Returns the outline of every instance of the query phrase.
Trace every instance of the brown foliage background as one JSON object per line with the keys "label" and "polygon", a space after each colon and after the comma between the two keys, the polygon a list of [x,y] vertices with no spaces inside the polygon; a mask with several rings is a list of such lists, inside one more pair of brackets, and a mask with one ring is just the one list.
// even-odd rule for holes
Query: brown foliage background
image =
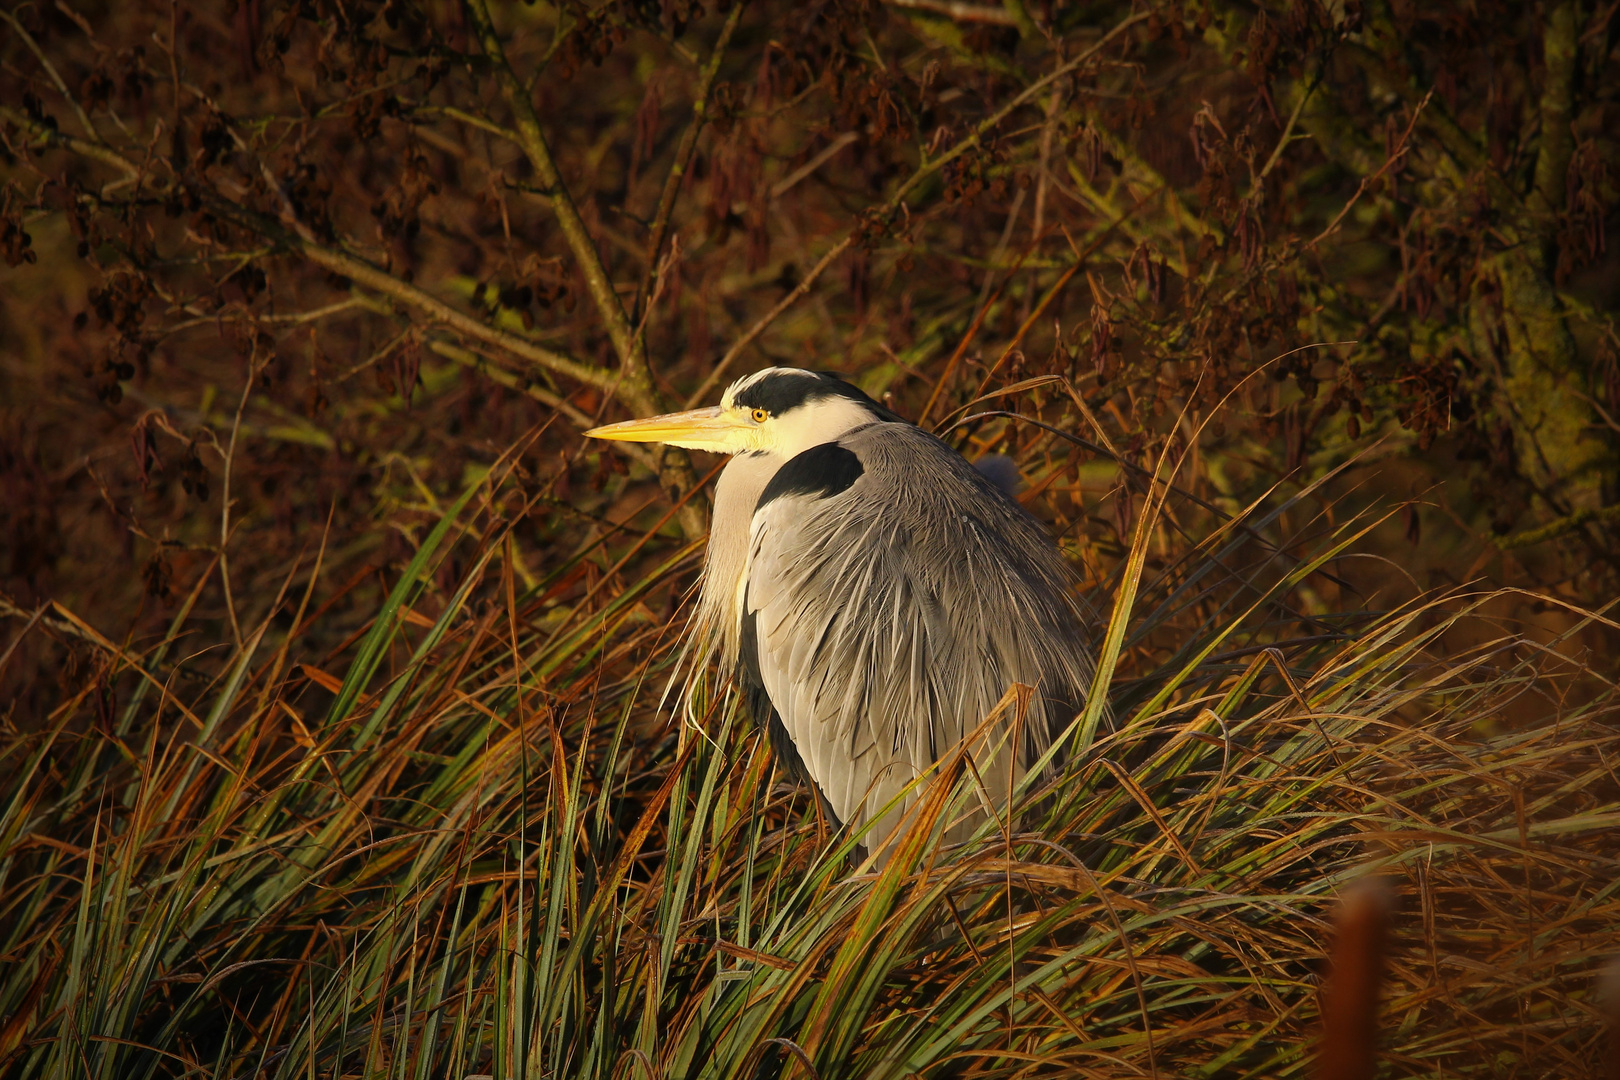
{"label": "brown foliage background", "polygon": [[[0,390],[0,597],[19,620],[53,599],[139,647],[194,590],[216,654],[273,610],[289,632],[295,597],[322,550],[319,645],[340,650],[446,501],[505,454],[521,461],[527,522],[514,536],[533,581],[558,557],[633,518],[646,527],[681,492],[714,464],[586,446],[577,433],[592,422],[715,399],[727,379],[770,362],[841,369],[925,424],[1006,407],[1094,443],[1084,454],[1007,417],[940,429],[967,449],[1013,452],[1063,541],[1101,582],[1132,520],[1116,459],[1141,465],[1206,421],[1188,486],[1228,510],[1356,459],[1333,489],[1347,499],[1421,497],[1375,541],[1398,569],[1344,570],[1365,593],[1321,596],[1323,610],[1363,604],[1376,593],[1485,577],[1606,603],[1620,569],[1620,339],[1616,333],[1617,79],[1614,5],[1570,3],[1044,3],[917,0],[754,3],[717,10],[690,0],[483,6],[428,0],[95,4],[61,1],[10,8],[0,42],[4,167]],[[97,662],[70,633],[26,637],[0,673],[13,723],[47,715]],[[701,494],[671,518],[668,533],[704,528]],[[589,590],[606,564],[563,588]]]}

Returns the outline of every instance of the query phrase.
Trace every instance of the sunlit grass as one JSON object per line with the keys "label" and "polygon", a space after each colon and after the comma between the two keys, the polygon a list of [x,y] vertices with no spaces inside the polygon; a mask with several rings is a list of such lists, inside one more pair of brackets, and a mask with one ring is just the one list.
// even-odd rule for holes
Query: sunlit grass
{"label": "sunlit grass", "polygon": [[[166,642],[138,657],[105,642],[140,686],[111,724],[98,723],[87,691],[0,751],[0,1059],[8,1076],[794,1076],[1299,1075],[1307,1066],[1328,907],[1339,889],[1368,872],[1389,875],[1403,896],[1384,997],[1383,1047],[1400,1074],[1580,1074],[1593,1068],[1600,1029],[1587,997],[1620,925],[1616,708],[1611,687],[1557,650],[1501,628],[1464,652],[1441,647],[1450,631],[1481,620],[1491,594],[1458,592],[1305,629],[1287,607],[1290,589],[1354,545],[1372,523],[1358,518],[1253,555],[1278,518],[1257,514],[1152,574],[1123,574],[1135,612],[1110,640],[1122,661],[1113,712],[1018,793],[1016,812],[951,850],[936,841],[951,817],[978,803],[969,761],[950,758],[881,870],[861,861],[856,837],[829,836],[726,693],[699,688],[700,731],[654,709],[673,667],[680,627],[649,619],[641,601],[691,569],[695,549],[646,535],[615,550],[616,569],[558,608],[551,592],[586,556],[556,562],[527,587],[515,564],[498,472],[471,487],[428,535],[370,626],[328,673],[259,626],[219,681],[198,691],[175,675],[190,605],[183,604]],[[466,569],[449,592],[434,583],[453,552]]]}

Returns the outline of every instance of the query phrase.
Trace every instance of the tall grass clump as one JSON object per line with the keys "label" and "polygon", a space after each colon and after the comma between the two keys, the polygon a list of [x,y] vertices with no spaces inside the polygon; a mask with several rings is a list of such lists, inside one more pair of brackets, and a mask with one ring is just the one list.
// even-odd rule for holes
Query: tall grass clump
{"label": "tall grass clump", "polygon": [[[41,730],[8,732],[0,784],[0,1071],[9,1077],[522,1077],[1294,1076],[1308,1072],[1328,909],[1342,888],[1381,874],[1400,894],[1380,1018],[1384,1057],[1397,1075],[1591,1075],[1603,1034],[1590,994],[1620,926],[1620,732],[1612,684],[1563,640],[1536,640],[1491,620],[1493,594],[1456,589],[1388,610],[1327,619],[1294,611],[1290,596],[1361,542],[1376,520],[1322,516],[1284,536],[1277,511],[1228,523],[1182,555],[1143,571],[1150,513],[1122,562],[1103,666],[1114,670],[1112,717],[1079,718],[1063,754],[1016,793],[1015,812],[952,850],[935,842],[949,817],[978,803],[971,758],[949,758],[882,869],[860,861],[859,838],[829,835],[722,687],[699,688],[700,722],[685,725],[655,708],[673,666],[679,632],[646,599],[693,569],[696,547],[658,534],[615,540],[611,573],[586,575],[588,548],[523,584],[507,528],[522,510],[499,470],[470,487],[428,535],[365,631],[327,659],[296,659],[312,612],[306,595],[290,625],[254,627],[221,676],[199,687],[186,680],[188,603],[160,644],[136,652],[57,608],[28,627],[91,640],[131,689],[121,710],[98,709],[91,685],[62,704]],[[1572,636],[1610,618],[1582,614]]]}

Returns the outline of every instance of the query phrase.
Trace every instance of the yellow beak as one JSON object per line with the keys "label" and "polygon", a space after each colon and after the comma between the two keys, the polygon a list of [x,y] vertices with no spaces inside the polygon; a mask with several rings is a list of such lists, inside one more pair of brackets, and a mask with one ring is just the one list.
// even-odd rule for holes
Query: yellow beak
{"label": "yellow beak", "polygon": [[716,407],[705,408],[618,423],[595,428],[585,432],[585,436],[616,441],[655,442],[725,454],[735,453],[747,446],[747,435],[752,427],[745,419]]}

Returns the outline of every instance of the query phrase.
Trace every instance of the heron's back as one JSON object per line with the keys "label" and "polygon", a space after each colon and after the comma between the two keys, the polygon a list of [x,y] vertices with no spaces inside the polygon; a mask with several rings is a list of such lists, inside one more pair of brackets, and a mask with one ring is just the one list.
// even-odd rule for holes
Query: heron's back
{"label": "heron's back", "polygon": [[[1022,769],[1080,709],[1093,669],[1071,572],[1039,523],[944,443],[907,423],[874,423],[792,459],[767,484],[754,514],[741,610],[741,667],[775,712],[781,734],[834,815],[853,827],[872,821],[893,797],[975,731],[1015,682],[1033,687],[1016,754],[1008,752],[1010,716],[988,727],[970,749],[980,774],[998,803]],[[893,822],[883,821],[873,830],[876,842]]]}

